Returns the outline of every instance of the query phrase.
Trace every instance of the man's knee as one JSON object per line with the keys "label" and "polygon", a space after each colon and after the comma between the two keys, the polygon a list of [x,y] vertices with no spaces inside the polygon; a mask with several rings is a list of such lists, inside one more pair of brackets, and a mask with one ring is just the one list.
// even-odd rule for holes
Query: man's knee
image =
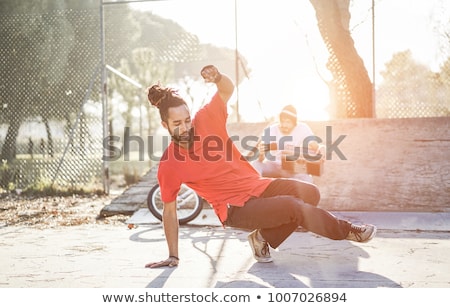
{"label": "man's knee", "polygon": [[306,203],[316,206],[319,203],[320,199],[320,192],[317,186],[311,183],[309,183],[297,181],[298,191],[299,197],[303,199]]}
{"label": "man's knee", "polygon": [[274,185],[272,189],[279,195],[292,196],[302,200],[306,203],[316,206],[320,200],[320,193],[316,185],[309,183],[304,182],[294,179],[289,179],[284,178],[275,180],[272,185]]}
{"label": "man's knee", "polygon": [[311,194],[312,201],[308,202],[310,204],[315,206],[319,203],[320,199],[320,192],[317,186],[313,184],[309,184],[310,188],[310,196]]}

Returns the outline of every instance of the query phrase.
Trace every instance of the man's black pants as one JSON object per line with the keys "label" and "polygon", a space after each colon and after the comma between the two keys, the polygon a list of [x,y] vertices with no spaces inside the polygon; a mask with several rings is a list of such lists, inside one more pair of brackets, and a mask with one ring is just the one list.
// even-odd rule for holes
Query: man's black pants
{"label": "man's black pants", "polygon": [[320,194],[316,186],[312,184],[293,179],[274,179],[261,196],[248,200],[243,207],[233,206],[229,207],[227,220],[224,225],[244,229],[260,229],[260,233],[272,248],[276,248],[291,234],[300,226],[316,234],[335,240],[341,240],[346,238],[350,229],[350,223],[346,221],[340,220],[327,211],[316,207],[320,199]]}

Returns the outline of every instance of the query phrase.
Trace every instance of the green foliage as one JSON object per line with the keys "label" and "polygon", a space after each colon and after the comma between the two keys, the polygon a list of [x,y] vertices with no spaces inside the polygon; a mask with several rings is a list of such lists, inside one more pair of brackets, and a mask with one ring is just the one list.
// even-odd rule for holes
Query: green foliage
{"label": "green foliage", "polygon": [[[0,8],[2,13],[0,39],[6,46],[0,51],[3,60],[0,72],[0,82],[2,107],[0,111],[0,118],[2,123],[9,124],[5,143],[2,149],[1,158],[11,161],[15,158],[16,150],[16,140],[20,126],[27,119],[38,117],[45,119],[67,119],[72,114],[78,111],[90,79],[99,63],[99,57],[98,46],[100,31],[92,31],[93,24],[98,27],[99,23],[99,10],[98,1],[72,1],[49,0],[45,1],[1,1]],[[65,103],[61,110],[61,102]]]}
{"label": "green foliage", "polygon": [[[72,140],[68,140],[78,116],[83,104],[90,81],[94,82],[90,98],[95,105],[100,99],[101,87],[99,74],[101,49],[100,4],[99,0],[43,0],[39,1],[19,0],[1,0],[0,5],[0,39],[3,43],[0,49],[1,66],[0,75],[0,124],[8,129],[2,141],[0,158],[7,162],[0,170],[1,189],[14,190],[19,186],[24,190],[51,192],[53,188],[44,176],[53,179],[52,170],[44,162],[42,168],[30,161],[30,168],[24,168],[23,163],[15,167],[14,160],[20,160],[19,132],[23,123],[37,122],[45,125],[46,132],[46,154],[45,160],[51,160],[61,154],[61,144],[71,142],[69,155],[85,156],[87,148],[97,151],[101,146],[96,139],[87,137],[96,123],[89,127],[83,123],[86,115],[82,114]],[[196,35],[187,32],[179,24],[148,12],[133,11],[126,4],[104,5],[104,20],[106,63],[122,72],[145,87],[157,81],[162,83],[175,82],[182,76],[198,76],[200,66],[212,56],[227,60],[220,65],[228,75],[227,68],[234,68],[234,51],[200,44]],[[155,108],[149,108],[143,89],[139,89],[109,73],[108,94],[119,93],[128,108],[118,110],[129,125],[135,123],[136,108],[147,107],[142,116],[147,118],[148,136],[159,126],[159,117]],[[66,177],[75,184],[89,179],[89,172],[77,170]],[[65,124],[63,133],[52,131],[54,122]],[[95,155],[95,167],[101,163]],[[114,112],[115,105],[109,110]]]}
{"label": "green foliage", "polygon": [[381,73],[383,79],[377,90],[377,117],[383,117],[394,118],[448,116],[450,113],[448,98],[450,94],[450,77],[449,73],[450,61],[450,57],[442,66],[440,72],[436,73],[425,65],[420,63],[414,59],[411,51],[408,50],[394,54],[390,61],[385,64],[385,68]]}
{"label": "green foliage", "polygon": [[[42,162],[38,163],[32,160],[25,160],[17,159],[12,162],[7,162],[5,159],[0,166],[0,192],[16,192],[22,194],[35,196],[38,195],[42,196],[79,194],[82,195],[95,193],[96,194],[104,194],[104,192],[99,189],[99,185],[95,182],[95,178],[91,183],[80,182],[76,184],[68,186],[63,186],[53,182],[45,173],[40,171],[50,166],[50,163],[46,164]],[[90,170],[82,170],[81,173],[88,173]]]}
{"label": "green foliage", "polygon": [[0,166],[0,188],[7,191],[11,191],[11,190],[15,189],[15,184],[16,172],[13,166],[6,161],[7,160],[2,160],[2,164]]}

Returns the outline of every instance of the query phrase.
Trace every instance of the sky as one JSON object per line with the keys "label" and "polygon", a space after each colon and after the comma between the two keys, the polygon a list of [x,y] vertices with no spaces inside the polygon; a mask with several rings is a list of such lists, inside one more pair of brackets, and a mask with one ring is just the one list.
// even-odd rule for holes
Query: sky
{"label": "sky", "polygon": [[[233,49],[237,47],[240,53],[245,56],[252,71],[250,78],[242,83],[239,89],[239,109],[243,121],[256,122],[277,114],[284,105],[291,104],[296,106],[301,120],[327,120],[328,90],[324,80],[330,80],[330,75],[326,67],[328,54],[318,31],[314,9],[308,0],[171,0],[169,1],[151,1],[132,4],[133,8],[150,11],[158,15],[174,20],[186,30],[198,36],[201,43],[208,43]],[[376,83],[380,81],[379,72],[390,59],[393,53],[411,49],[414,58],[436,71],[444,59],[442,50],[436,30],[437,24],[446,25],[450,19],[450,1],[442,0],[375,0],[375,52],[376,75],[372,74],[372,14],[371,10],[372,0],[352,1],[351,12],[351,28],[356,48],[363,59],[370,76]]]}

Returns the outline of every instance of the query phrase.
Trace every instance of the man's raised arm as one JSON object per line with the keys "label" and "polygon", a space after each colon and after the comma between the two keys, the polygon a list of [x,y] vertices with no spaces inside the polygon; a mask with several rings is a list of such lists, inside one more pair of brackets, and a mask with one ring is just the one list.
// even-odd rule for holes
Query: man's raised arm
{"label": "man's raised arm", "polygon": [[232,80],[226,75],[220,73],[216,67],[212,65],[208,65],[201,70],[201,74],[205,81],[211,83],[215,83],[217,87],[218,93],[222,100],[227,103],[234,91],[235,86]]}

